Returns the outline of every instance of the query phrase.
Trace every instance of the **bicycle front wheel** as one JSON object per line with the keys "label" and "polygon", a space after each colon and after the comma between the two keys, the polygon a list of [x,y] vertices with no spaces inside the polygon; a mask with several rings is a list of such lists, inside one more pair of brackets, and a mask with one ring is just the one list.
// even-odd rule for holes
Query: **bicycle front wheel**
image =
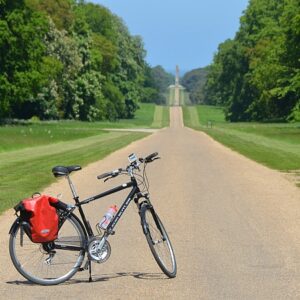
{"label": "bicycle front wheel", "polygon": [[77,272],[83,261],[85,253],[84,246],[85,238],[85,234],[80,224],[77,220],[73,214],[67,216],[58,233],[58,237],[54,242],[46,243],[33,243],[26,234],[23,229],[22,225],[18,225],[11,233],[9,243],[9,250],[12,261],[19,273],[32,282],[43,285],[53,285],[61,283],[69,279]]}
{"label": "bicycle front wheel", "polygon": [[143,224],[146,238],[151,251],[157,263],[161,269],[168,277],[173,278],[176,276],[177,270],[177,266],[175,257],[173,249],[170,240],[166,231],[160,219],[152,207],[147,207],[143,214]]}

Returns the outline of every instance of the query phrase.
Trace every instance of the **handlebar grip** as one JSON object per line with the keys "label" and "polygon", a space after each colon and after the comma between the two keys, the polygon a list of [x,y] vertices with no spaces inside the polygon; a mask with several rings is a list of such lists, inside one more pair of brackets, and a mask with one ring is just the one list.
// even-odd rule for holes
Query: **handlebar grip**
{"label": "handlebar grip", "polygon": [[115,177],[119,175],[122,170],[121,168],[119,169],[117,169],[110,172],[104,173],[102,174],[97,176],[97,179],[102,179],[108,177]]}
{"label": "handlebar grip", "polygon": [[112,176],[113,173],[111,172],[106,172],[108,173],[104,173],[102,174],[97,176],[97,179],[102,179],[108,177],[108,176]]}
{"label": "handlebar grip", "polygon": [[158,152],[155,152],[149,155],[145,158],[145,162],[151,162],[155,156],[156,157],[158,154]]}

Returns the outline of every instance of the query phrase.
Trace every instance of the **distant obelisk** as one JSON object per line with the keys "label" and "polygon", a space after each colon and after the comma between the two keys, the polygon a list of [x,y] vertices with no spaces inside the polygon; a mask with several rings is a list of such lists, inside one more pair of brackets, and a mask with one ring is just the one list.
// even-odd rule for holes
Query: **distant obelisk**
{"label": "distant obelisk", "polygon": [[175,95],[174,104],[175,106],[179,106],[180,104],[180,94],[179,77],[179,67],[180,66],[176,65],[176,69],[175,86]]}
{"label": "distant obelisk", "polygon": [[175,85],[178,86],[179,86],[179,67],[180,66],[176,65],[176,72]]}

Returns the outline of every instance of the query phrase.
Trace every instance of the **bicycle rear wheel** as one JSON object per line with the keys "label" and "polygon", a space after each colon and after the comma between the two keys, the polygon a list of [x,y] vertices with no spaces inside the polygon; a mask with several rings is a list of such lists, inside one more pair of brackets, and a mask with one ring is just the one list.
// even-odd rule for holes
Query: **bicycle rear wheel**
{"label": "bicycle rear wheel", "polygon": [[33,243],[25,233],[21,225],[16,226],[14,230],[11,233],[9,243],[9,250],[12,261],[19,273],[32,282],[43,285],[53,285],[61,283],[69,279],[77,272],[83,261],[85,253],[84,245],[85,241],[85,235],[84,231],[74,215],[67,216],[63,224],[59,230],[58,237],[54,242],[48,243]]}
{"label": "bicycle rear wheel", "polygon": [[175,256],[170,240],[166,231],[160,219],[152,207],[147,206],[143,213],[142,221],[144,229],[147,242],[154,257],[157,263],[161,269],[168,277],[173,278],[176,276],[177,270],[177,266]]}

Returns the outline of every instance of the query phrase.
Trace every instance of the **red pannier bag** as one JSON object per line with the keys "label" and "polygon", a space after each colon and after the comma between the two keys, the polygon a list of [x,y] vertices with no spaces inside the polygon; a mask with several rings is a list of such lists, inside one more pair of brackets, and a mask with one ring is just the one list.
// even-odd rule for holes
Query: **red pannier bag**
{"label": "red pannier bag", "polygon": [[54,241],[58,235],[58,216],[56,211],[56,207],[51,206],[56,204],[60,201],[53,197],[45,195],[34,196],[34,197],[22,200],[21,204],[28,217],[28,221],[30,225],[31,233],[30,237],[33,243],[42,243]]}

